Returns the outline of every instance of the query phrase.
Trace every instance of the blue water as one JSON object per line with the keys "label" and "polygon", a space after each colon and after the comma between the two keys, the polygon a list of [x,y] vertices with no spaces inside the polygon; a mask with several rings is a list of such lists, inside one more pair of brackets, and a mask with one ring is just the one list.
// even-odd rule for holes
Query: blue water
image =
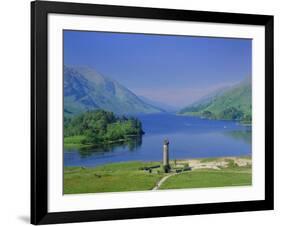
{"label": "blue water", "polygon": [[180,116],[169,114],[150,114],[148,115],[139,115],[138,117],[142,122],[145,133],[141,139],[131,141],[129,144],[116,144],[108,147],[104,147],[88,149],[64,149],[64,166],[94,166],[108,163],[138,160],[162,160],[162,147],[164,138],[168,138],[170,142],[170,159],[196,158],[251,155],[251,127],[242,125],[234,121],[212,120],[202,119],[198,117]]}

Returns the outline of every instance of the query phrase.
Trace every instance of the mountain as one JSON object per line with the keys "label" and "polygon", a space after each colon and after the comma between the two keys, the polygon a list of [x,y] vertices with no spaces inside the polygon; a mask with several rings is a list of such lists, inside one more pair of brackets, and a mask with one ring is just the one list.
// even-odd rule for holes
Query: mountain
{"label": "mountain", "polygon": [[122,114],[153,113],[161,112],[161,110],[151,105],[144,102],[129,90],[120,84],[106,77],[87,67],[76,67],[64,66],[64,112],[68,115],[72,115],[90,110],[101,109],[113,112],[117,114]]}
{"label": "mountain", "polygon": [[179,108],[172,106],[168,104],[153,100],[150,99],[146,97],[142,96],[138,96],[140,99],[147,103],[160,109],[165,112],[169,112],[171,113],[176,112],[180,109]]}
{"label": "mountain", "polygon": [[247,77],[247,78],[238,84],[218,91],[217,92],[207,96],[196,102],[184,108],[177,113],[187,115],[196,115],[208,118],[216,119],[237,120],[241,121],[250,122],[252,117],[252,94],[251,77]]}
{"label": "mountain", "polygon": [[188,107],[193,106],[197,106],[209,103],[210,102],[216,98],[216,97],[221,95],[225,92],[231,88],[228,86],[224,86],[226,87],[222,87],[215,90],[211,92],[206,95],[205,95],[198,100],[190,104]]}

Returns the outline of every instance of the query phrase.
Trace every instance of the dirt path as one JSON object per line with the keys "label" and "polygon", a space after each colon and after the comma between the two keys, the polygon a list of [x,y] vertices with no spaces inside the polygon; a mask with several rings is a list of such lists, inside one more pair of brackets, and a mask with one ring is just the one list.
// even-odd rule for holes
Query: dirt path
{"label": "dirt path", "polygon": [[[234,165],[241,167],[247,166],[252,164],[252,162],[251,158],[231,157],[220,157],[222,158],[199,159],[181,160],[177,161],[177,167],[179,168],[183,168],[185,164],[189,164],[187,165],[193,169],[191,170],[210,169],[217,170],[219,173],[221,169],[229,168],[229,164]],[[170,173],[158,181],[156,185],[152,190],[158,190],[161,186],[168,178],[177,174],[178,173]],[[230,173],[249,173],[246,171],[247,172],[239,171],[240,172],[232,171],[227,171]],[[211,172],[215,172],[217,171],[213,171]],[[182,171],[180,174],[183,173]]]}
{"label": "dirt path", "polygon": [[158,190],[163,183],[170,177],[174,175],[176,175],[176,173],[174,173],[169,175],[168,175],[164,177],[158,182],[157,182],[156,186],[151,190]]}

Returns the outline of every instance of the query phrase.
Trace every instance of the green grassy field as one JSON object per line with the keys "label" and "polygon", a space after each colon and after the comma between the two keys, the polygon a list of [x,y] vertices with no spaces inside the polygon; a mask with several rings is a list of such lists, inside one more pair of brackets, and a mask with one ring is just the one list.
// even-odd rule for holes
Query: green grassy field
{"label": "green grassy field", "polygon": [[247,169],[243,170],[234,169],[232,170],[199,170],[187,172],[170,177],[167,181],[164,182],[160,189],[170,189],[191,188],[198,188],[213,187],[236,186],[240,186],[251,185],[251,170]]}
{"label": "green grassy field", "polygon": [[71,145],[79,144],[81,143],[81,139],[82,140],[86,137],[82,135],[77,135],[79,136],[73,136],[65,137],[64,140],[64,144],[73,144]]}
{"label": "green grassy field", "polygon": [[[139,168],[160,165],[160,162],[121,162],[99,166],[94,168],[72,167],[64,167],[64,194],[94,193],[105,192],[136,191],[152,190],[162,178],[170,174],[165,174],[161,168],[152,169],[152,172],[142,170]],[[227,159],[228,166],[220,169],[197,169],[180,173],[173,175],[163,182],[160,189],[196,188],[210,187],[239,186],[251,185],[252,181],[251,165],[247,165],[242,167],[237,166],[233,161]],[[211,158],[205,161],[202,159],[203,162],[217,161],[219,159]]]}
{"label": "green grassy field", "polygon": [[79,148],[88,147],[92,145],[82,144],[81,142],[84,138],[85,140],[85,136],[81,135],[76,135],[78,136],[73,136],[65,137],[64,140],[64,147],[69,148]]}
{"label": "green grassy field", "polygon": [[155,165],[155,163],[149,162],[125,162],[123,163],[119,163],[109,164],[93,168],[69,167],[65,167],[64,174],[64,193],[68,194],[87,193],[104,192],[133,191],[150,190],[155,186],[158,180],[160,180],[163,175],[159,174],[150,174],[142,170],[139,170],[140,167]]}

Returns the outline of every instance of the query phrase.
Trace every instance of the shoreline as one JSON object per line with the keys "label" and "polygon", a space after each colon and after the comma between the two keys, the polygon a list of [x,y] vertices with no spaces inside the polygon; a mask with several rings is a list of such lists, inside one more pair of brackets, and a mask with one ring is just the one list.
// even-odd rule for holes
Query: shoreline
{"label": "shoreline", "polygon": [[109,192],[145,191],[168,189],[178,189],[201,188],[240,186],[252,186],[252,158],[248,156],[241,157],[223,157],[215,158],[185,159],[177,160],[176,164],[173,160],[170,161],[171,171],[167,172],[163,169],[162,162],[158,161],[145,162],[143,161],[135,161],[121,162],[105,164],[94,167],[85,167],[81,166],[71,167],[64,167],[64,194],[100,193]]}
{"label": "shoreline", "polygon": [[[129,135],[125,138],[112,141],[107,141],[102,143],[96,144],[90,144],[74,143],[65,143],[64,141],[64,149],[65,147],[70,148],[92,148],[99,147],[104,145],[108,145],[121,143],[124,142],[129,141],[135,138],[139,138],[143,135],[145,134],[145,133],[141,135]],[[68,138],[73,138],[71,137],[65,137]],[[73,137],[75,137],[74,135]]]}
{"label": "shoreline", "polygon": [[181,114],[177,113],[174,115],[185,117],[187,116],[192,117],[197,117],[201,119],[209,120],[222,121],[231,121],[239,123],[240,125],[247,126],[252,126],[252,123],[250,123],[247,121],[242,121],[230,119],[216,118],[212,118],[204,117],[198,113],[199,114],[195,113],[187,113]]}
{"label": "shoreline", "polygon": [[[196,158],[198,157],[192,158],[172,159],[170,159],[170,163],[174,165],[175,159],[177,163],[181,164],[191,162],[195,163],[193,162],[195,161],[199,163],[213,162],[217,162],[222,161],[227,159],[230,160],[249,160],[252,162],[252,155],[244,155],[240,156],[230,156],[212,157],[208,157],[200,158],[202,157]],[[64,166],[64,168],[95,168],[109,165],[126,164],[135,163],[154,164],[158,164],[162,165],[162,161],[160,160],[128,160],[130,161],[125,161],[106,163],[100,164],[93,166],[82,166],[84,165],[76,166]]]}
{"label": "shoreline", "polygon": [[[75,148],[95,148],[104,146],[108,145],[112,145],[120,143],[129,141],[133,139],[140,138],[141,140],[142,135],[146,134],[144,130],[142,134],[134,135],[126,135],[126,137],[121,139],[104,141],[104,142],[93,144],[88,143],[86,144],[82,144],[81,141],[81,137],[85,137],[83,135],[79,135],[64,137],[64,148],[70,148],[68,149]],[[172,113],[164,113],[167,114],[182,117],[193,117],[198,118],[203,120],[216,121],[221,121],[237,123],[238,124],[245,127],[252,127],[252,123],[250,123],[247,121],[243,121],[228,119],[221,119],[204,117],[196,114],[192,114],[184,113],[186,114]],[[80,137],[80,139],[79,139],[74,142],[73,141],[76,137]],[[65,143],[65,139],[70,141]]]}

